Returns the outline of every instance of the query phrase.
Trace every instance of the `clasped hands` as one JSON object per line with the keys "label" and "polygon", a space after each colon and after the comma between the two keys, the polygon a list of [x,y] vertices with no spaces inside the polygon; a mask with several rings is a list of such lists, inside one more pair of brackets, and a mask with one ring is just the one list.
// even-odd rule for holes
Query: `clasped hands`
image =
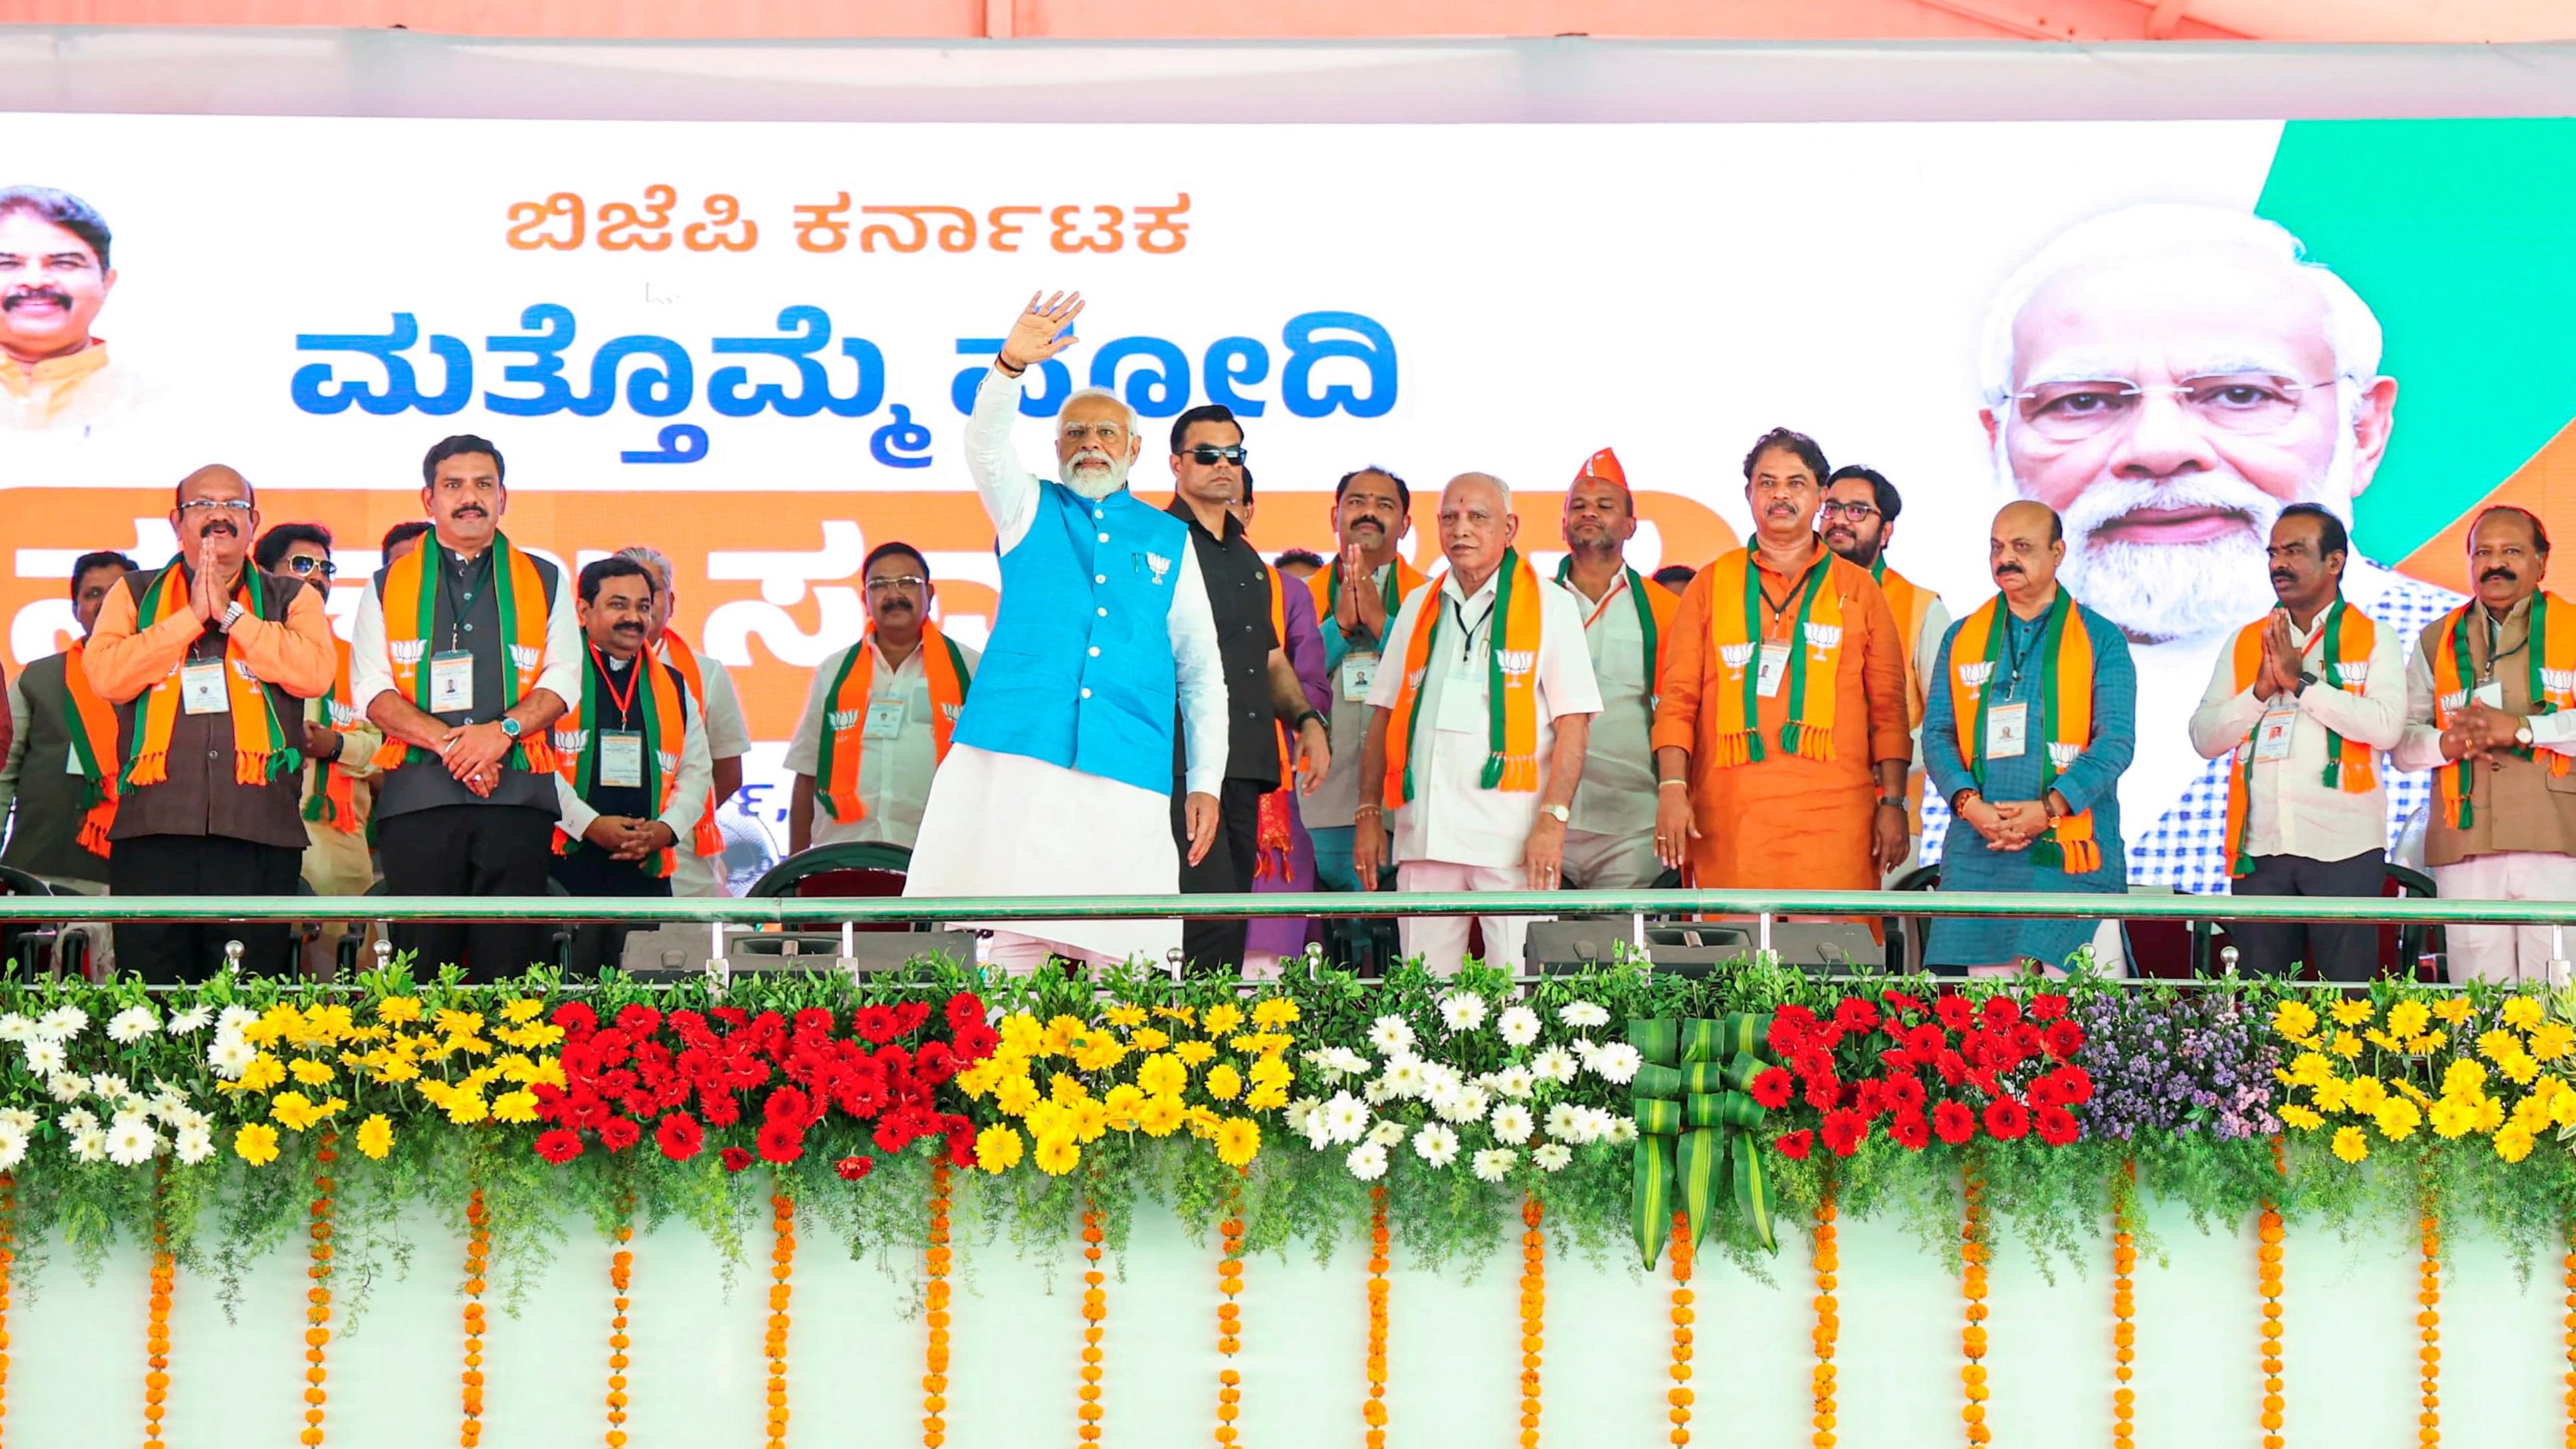
{"label": "clasped hands", "polygon": [[2022,851],[2053,826],[2054,820],[2047,803],[2040,801],[1989,801],[1981,796],[1973,796],[1963,802],[1957,814],[1995,849],[2010,852]]}
{"label": "clasped hands", "polygon": [[2492,757],[2521,747],[2517,735],[2527,722],[2525,718],[2472,699],[2455,715],[2452,722],[2441,734],[2445,756],[2453,760],[2484,759],[2494,768],[2501,768],[2502,762]]}
{"label": "clasped hands", "polygon": [[439,746],[440,756],[453,777],[479,797],[488,797],[498,785],[503,761],[513,743],[495,720],[450,729]]}
{"label": "clasped hands", "polygon": [[2303,652],[2293,640],[2289,613],[2277,608],[2270,617],[2263,636],[2263,657],[2251,690],[2257,698],[2269,703],[2285,695],[2295,697],[2300,692]]}
{"label": "clasped hands", "polygon": [[659,851],[676,847],[676,832],[662,820],[602,815],[595,818],[583,832],[583,840],[608,852],[614,860],[631,862],[640,861]]}

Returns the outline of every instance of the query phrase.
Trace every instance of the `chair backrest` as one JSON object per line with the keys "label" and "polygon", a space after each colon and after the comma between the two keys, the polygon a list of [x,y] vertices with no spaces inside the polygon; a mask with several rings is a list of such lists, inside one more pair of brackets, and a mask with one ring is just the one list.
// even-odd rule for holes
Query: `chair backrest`
{"label": "chair backrest", "polygon": [[[751,897],[889,898],[903,894],[911,853],[908,848],[887,842],[848,842],[811,848],[786,859],[764,874],[747,892]],[[859,927],[863,930],[907,931],[913,928],[898,924]]]}
{"label": "chair backrest", "polygon": [[[2410,977],[2438,984],[2440,975],[2424,961],[2428,955],[2446,955],[2446,934],[2442,926],[2384,923],[2378,929],[2378,958],[2383,971],[2402,978]],[[2392,861],[2385,866],[2381,894],[2383,898],[2438,898],[2438,886],[2428,874]]]}
{"label": "chair backrest", "polygon": [[[1881,930],[1884,946],[1884,958],[1894,972],[1921,969],[1928,940],[1929,917],[1890,915],[1882,918]],[[1911,870],[1886,888],[1891,892],[1930,892],[1938,889],[1941,872],[1939,864],[1926,864]]]}
{"label": "chair backrest", "polygon": [[36,896],[49,896],[56,893],[44,881],[35,876],[17,868],[0,865],[0,894]]}

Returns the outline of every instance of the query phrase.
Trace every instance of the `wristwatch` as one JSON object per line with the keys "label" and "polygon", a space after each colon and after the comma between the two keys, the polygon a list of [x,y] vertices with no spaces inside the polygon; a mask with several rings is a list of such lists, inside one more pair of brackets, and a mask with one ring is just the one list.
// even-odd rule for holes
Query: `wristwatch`
{"label": "wristwatch", "polygon": [[1877,798],[1877,805],[1881,808],[1892,808],[1901,811],[1907,809],[1907,802],[1903,797],[1882,795]]}
{"label": "wristwatch", "polygon": [[516,718],[505,714],[497,722],[505,738],[515,741],[521,737],[522,725]]}
{"label": "wristwatch", "polygon": [[248,612],[238,600],[233,600],[217,626],[228,633]]}
{"label": "wristwatch", "polygon": [[2518,745],[2527,748],[2533,746],[2535,738],[2531,725],[2526,721],[2517,727],[2514,737]]}
{"label": "wristwatch", "polygon": [[1562,804],[1543,804],[1541,808],[1542,812],[1562,824],[1570,821],[1570,807]]}
{"label": "wristwatch", "polygon": [[1292,729],[1301,730],[1306,722],[1311,720],[1324,725],[1329,734],[1329,720],[1320,712],[1309,708],[1299,715],[1292,725]]}
{"label": "wristwatch", "polygon": [[2319,681],[2319,676],[2312,671],[2302,670],[2297,678],[2298,690],[2303,691],[2305,687],[2316,685]]}

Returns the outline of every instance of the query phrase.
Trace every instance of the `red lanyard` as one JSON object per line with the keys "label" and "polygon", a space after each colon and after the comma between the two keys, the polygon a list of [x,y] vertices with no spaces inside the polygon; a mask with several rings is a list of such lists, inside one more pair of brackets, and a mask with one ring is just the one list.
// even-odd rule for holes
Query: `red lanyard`
{"label": "red lanyard", "polygon": [[642,670],[645,666],[644,657],[640,654],[631,662],[623,696],[618,693],[614,673],[596,644],[589,646],[591,654],[607,687],[608,699],[617,707],[621,728],[631,728],[634,724],[634,706]]}

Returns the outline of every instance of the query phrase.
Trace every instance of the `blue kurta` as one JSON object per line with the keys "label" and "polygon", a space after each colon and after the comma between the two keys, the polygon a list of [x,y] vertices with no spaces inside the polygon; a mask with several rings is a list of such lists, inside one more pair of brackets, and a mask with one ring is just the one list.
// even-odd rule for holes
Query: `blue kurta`
{"label": "blue kurta", "polygon": [[[2100,615],[2079,605],[2075,614],[2088,631],[2095,656],[2092,741],[2051,784],[2076,814],[2091,810],[2104,864],[2079,876],[2035,861],[2030,850],[1998,851],[1964,821],[1952,819],[1944,841],[1940,888],[1954,891],[2123,892],[2126,879],[2117,786],[2134,753],[2136,676],[2124,635]],[[1950,654],[1960,627],[1955,623],[1942,643],[1928,693],[1922,741],[1927,774],[1943,800],[1975,785],[1989,801],[2025,801],[2039,798],[2044,742],[2039,736],[2042,667],[2036,638],[2047,617],[2024,622],[2005,608],[2005,659],[1988,686],[1996,703],[2029,703],[2030,742],[2020,756],[1990,762],[1980,786],[1963,759],[1952,701]],[[2092,921],[2013,918],[1936,918],[1931,928],[1925,963],[1934,966],[1992,965],[2028,957],[2055,967],[2093,939],[2098,925]],[[2016,680],[2009,660],[2025,659]]]}

